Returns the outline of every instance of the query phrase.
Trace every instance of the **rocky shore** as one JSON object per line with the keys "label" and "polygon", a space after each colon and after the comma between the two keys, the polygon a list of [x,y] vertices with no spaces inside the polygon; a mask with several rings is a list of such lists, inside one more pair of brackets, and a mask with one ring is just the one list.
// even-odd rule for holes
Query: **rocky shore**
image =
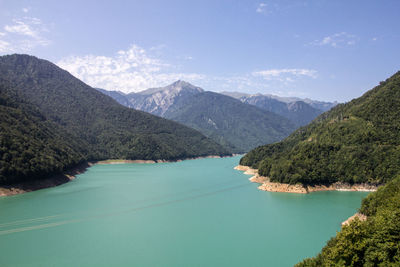
{"label": "rocky shore", "polygon": [[365,184],[356,184],[352,185],[338,182],[328,186],[324,185],[306,186],[299,184],[294,184],[296,185],[281,183],[273,182],[272,183],[268,177],[259,176],[258,171],[247,166],[238,165],[234,168],[240,171],[244,171],[244,174],[253,175],[249,180],[253,182],[262,184],[257,188],[264,191],[276,192],[295,193],[306,194],[311,192],[324,191],[368,191],[368,192],[377,190],[377,186],[373,185]]}
{"label": "rocky shore", "polygon": [[365,221],[367,220],[367,216],[363,214],[357,212],[357,213],[347,219],[347,220],[341,223],[342,227],[345,226],[349,225],[351,222],[357,218],[361,221]]}

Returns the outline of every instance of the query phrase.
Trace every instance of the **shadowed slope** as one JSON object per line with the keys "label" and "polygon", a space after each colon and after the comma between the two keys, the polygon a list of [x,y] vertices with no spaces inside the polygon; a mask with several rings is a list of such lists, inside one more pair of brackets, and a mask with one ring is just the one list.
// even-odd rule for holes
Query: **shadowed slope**
{"label": "shadowed slope", "polygon": [[[1,169],[3,183],[26,179],[30,179],[30,171],[35,162],[39,161],[42,145],[32,146],[32,142],[38,142],[47,146],[54,152],[49,152],[49,157],[53,158],[60,157],[59,161],[47,160],[48,167],[44,170],[36,172],[44,176],[66,168],[71,165],[84,159],[89,160],[95,160],[112,158],[135,159],[158,159],[173,160],[191,157],[211,155],[225,155],[229,153],[225,148],[194,130],[180,124],[139,111],[134,110],[121,106],[111,98],[92,88],[50,62],[26,55],[11,55],[0,57],[0,84],[2,99],[2,112],[7,115],[2,117],[2,154],[0,158],[2,162]],[[13,170],[20,169],[17,176],[10,175],[10,170],[3,167],[12,162]],[[38,132],[47,132],[45,137],[31,131],[35,126]],[[32,158],[28,160],[22,153],[32,150],[29,154],[33,154]],[[55,144],[48,140],[60,140]],[[13,105],[9,104],[11,100],[15,102]],[[6,142],[12,142],[11,146]]]}

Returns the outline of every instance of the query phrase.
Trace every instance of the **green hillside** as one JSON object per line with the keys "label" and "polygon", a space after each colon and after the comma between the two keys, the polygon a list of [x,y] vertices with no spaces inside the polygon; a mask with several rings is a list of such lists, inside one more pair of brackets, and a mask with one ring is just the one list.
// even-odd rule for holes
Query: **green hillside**
{"label": "green hillside", "polygon": [[121,106],[115,101],[92,88],[50,62],[26,55],[0,56],[0,90],[1,96],[0,109],[1,113],[0,166],[0,181],[4,184],[42,177],[65,169],[83,160],[98,160],[112,158],[135,159],[164,159],[169,160],[208,155],[227,155],[230,151],[194,130],[174,122],[145,113]]}
{"label": "green hillside", "polygon": [[360,212],[369,216],[366,221],[355,220],[348,226],[343,227],[336,237],[333,237],[316,257],[310,259],[306,259],[295,266],[300,267],[339,266],[399,266],[400,258],[400,175],[386,185],[382,187],[376,192],[370,194],[363,201]]}
{"label": "green hillside", "polygon": [[301,128],[296,131],[283,141],[275,144],[258,147],[241,159],[240,164],[259,168],[259,175],[268,176],[273,181],[295,184],[295,183],[310,184],[329,184],[338,181],[352,183],[362,183],[366,182],[379,184],[389,181],[400,172],[400,71],[362,96],[347,103],[336,106],[332,110],[321,115],[309,125]]}
{"label": "green hillside", "polygon": [[0,184],[19,181],[25,178],[36,179],[41,177],[45,174],[51,174],[60,172],[65,168],[72,167],[85,159],[87,144],[78,141],[70,135],[60,129],[58,125],[47,120],[36,108],[20,99],[14,92],[10,91],[0,82],[0,165]]}
{"label": "green hillside", "polygon": [[192,96],[187,97],[171,106],[163,116],[181,123],[197,130],[219,143],[224,145],[237,153],[247,151],[262,144],[270,143],[278,141],[285,137],[296,128],[288,119],[245,103],[231,97],[216,93],[210,92],[203,92]]}

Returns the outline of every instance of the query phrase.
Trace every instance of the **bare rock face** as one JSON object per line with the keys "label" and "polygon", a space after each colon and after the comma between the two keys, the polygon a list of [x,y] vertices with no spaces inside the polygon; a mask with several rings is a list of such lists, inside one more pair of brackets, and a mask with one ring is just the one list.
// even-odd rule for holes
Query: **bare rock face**
{"label": "bare rock face", "polygon": [[163,116],[168,109],[178,101],[185,99],[187,97],[195,95],[204,91],[204,90],[189,83],[184,81],[179,80],[165,87],[147,89],[147,90],[137,93],[133,93],[126,95],[129,101],[131,106],[135,109],[140,110],[154,114],[154,115]]}

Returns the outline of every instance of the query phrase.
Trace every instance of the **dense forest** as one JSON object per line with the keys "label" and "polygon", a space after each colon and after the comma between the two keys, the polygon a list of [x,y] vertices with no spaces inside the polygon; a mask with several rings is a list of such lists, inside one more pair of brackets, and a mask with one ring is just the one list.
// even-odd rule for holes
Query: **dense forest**
{"label": "dense forest", "polygon": [[84,148],[88,145],[75,139],[56,124],[49,121],[33,106],[21,100],[16,93],[3,86],[1,81],[0,83],[0,159],[0,184],[8,183],[10,181],[16,181],[23,177],[28,177],[31,179],[36,179],[43,176],[43,174],[56,173],[60,172],[66,168],[71,167],[85,160],[87,152]]}
{"label": "dense forest", "polygon": [[396,178],[382,187],[376,192],[370,194],[363,200],[360,212],[368,216],[367,221],[354,220],[348,226],[344,226],[337,236],[332,238],[317,256],[310,259],[306,259],[295,266],[300,267],[339,266],[399,266],[400,256],[400,175]]}
{"label": "dense forest", "polygon": [[0,184],[7,184],[44,177],[61,171],[84,160],[97,160],[113,158],[128,159],[160,159],[171,160],[210,155],[229,155],[230,151],[196,131],[180,124],[142,112],[123,107],[111,98],[90,87],[50,62],[26,55],[10,55],[0,57],[0,128]]}
{"label": "dense forest", "polygon": [[400,71],[362,96],[347,103],[338,105],[331,110],[321,115],[307,126],[300,128],[283,141],[278,143],[262,146],[253,150],[241,159],[240,164],[250,166],[259,170],[259,174],[270,177],[272,181],[294,184],[298,183],[307,184],[329,184],[337,182],[382,184],[392,180],[400,171]]}

